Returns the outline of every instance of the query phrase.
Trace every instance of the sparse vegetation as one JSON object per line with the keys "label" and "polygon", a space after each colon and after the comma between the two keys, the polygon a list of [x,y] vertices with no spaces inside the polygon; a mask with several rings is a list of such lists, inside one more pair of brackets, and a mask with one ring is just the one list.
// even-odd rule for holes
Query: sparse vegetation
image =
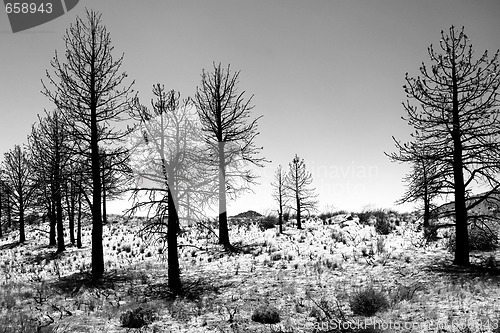
{"label": "sparse vegetation", "polygon": [[156,316],[155,312],[151,309],[145,309],[141,307],[135,308],[137,309],[130,310],[124,313],[120,317],[120,321],[123,327],[132,328],[140,328],[146,325],[150,324],[155,320]]}
{"label": "sparse vegetation", "polygon": [[[494,225],[479,225],[473,224],[469,226],[469,246],[471,250],[486,251],[491,251],[496,249],[498,241],[498,233]],[[456,238],[454,233],[452,233],[448,241],[448,249],[451,251],[455,251]]]}
{"label": "sparse vegetation", "polygon": [[281,321],[280,314],[278,309],[272,306],[268,305],[262,305],[255,309],[252,315],[251,319],[256,322],[264,324],[275,324],[280,322]]}
{"label": "sparse vegetation", "polygon": [[376,290],[372,285],[364,289],[355,293],[350,301],[350,307],[354,314],[363,316],[370,317],[374,315],[378,312],[386,309],[389,307],[389,303],[386,297],[383,293]]}

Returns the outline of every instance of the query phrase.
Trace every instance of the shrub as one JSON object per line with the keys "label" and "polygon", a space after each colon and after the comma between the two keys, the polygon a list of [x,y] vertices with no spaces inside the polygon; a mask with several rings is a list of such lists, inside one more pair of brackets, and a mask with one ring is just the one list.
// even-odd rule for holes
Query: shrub
{"label": "shrub", "polygon": [[[468,227],[469,239],[469,244],[470,250],[486,251],[490,251],[495,249],[497,244],[498,237],[498,233],[492,229],[490,229],[485,226],[478,226],[474,224]],[[456,241],[456,236],[453,232],[449,239],[448,244],[448,248],[451,252],[455,251]]]}
{"label": "shrub", "polygon": [[283,212],[283,220],[286,222],[288,222],[290,218],[290,214],[289,212],[285,212],[284,214]]}
{"label": "shrub", "polygon": [[132,328],[140,328],[146,325],[151,324],[155,320],[156,316],[154,311],[150,309],[145,309],[141,307],[136,308],[123,313],[120,317],[120,321],[123,327]]}
{"label": "shrub", "polygon": [[254,310],[252,317],[251,316],[252,321],[258,322],[264,324],[273,324],[277,323],[281,321],[280,316],[278,309],[272,306],[268,305],[263,305]]}
{"label": "shrub", "polygon": [[430,242],[437,241],[438,239],[438,226],[436,225],[429,225],[428,227],[424,228],[424,237],[426,241],[426,242]]}
{"label": "shrub", "polygon": [[272,215],[269,215],[259,219],[258,222],[259,228],[264,231],[264,230],[271,229],[275,227],[276,224],[277,226],[278,221],[277,217]]}
{"label": "shrub", "polygon": [[343,214],[347,214],[348,212],[344,210],[340,210],[338,211],[330,211],[319,214],[318,217],[319,218],[324,221],[327,219],[332,217],[335,216]]}
{"label": "shrub", "polygon": [[378,234],[383,235],[387,235],[392,231],[392,227],[388,219],[384,217],[385,218],[381,218],[377,217],[375,225],[375,230]]}
{"label": "shrub", "polygon": [[276,252],[272,254],[271,255],[270,259],[273,261],[277,261],[282,259],[282,254],[280,252]]}
{"label": "shrub", "polygon": [[388,301],[384,294],[375,290],[373,286],[369,286],[369,287],[363,290],[356,293],[350,301],[350,307],[354,314],[363,316],[370,317],[374,315],[379,311],[387,309],[389,305]]}
{"label": "shrub", "polygon": [[124,246],[123,244],[122,251],[124,251],[128,253],[132,252],[131,251],[131,245],[129,244],[125,244]]}

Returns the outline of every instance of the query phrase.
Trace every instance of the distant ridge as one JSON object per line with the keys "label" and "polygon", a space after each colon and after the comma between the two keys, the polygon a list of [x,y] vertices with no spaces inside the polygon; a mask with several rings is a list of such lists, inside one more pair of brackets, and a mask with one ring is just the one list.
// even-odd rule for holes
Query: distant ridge
{"label": "distant ridge", "polygon": [[255,218],[263,216],[259,213],[252,210],[247,211],[242,213],[240,213],[234,216],[231,216],[231,218]]}

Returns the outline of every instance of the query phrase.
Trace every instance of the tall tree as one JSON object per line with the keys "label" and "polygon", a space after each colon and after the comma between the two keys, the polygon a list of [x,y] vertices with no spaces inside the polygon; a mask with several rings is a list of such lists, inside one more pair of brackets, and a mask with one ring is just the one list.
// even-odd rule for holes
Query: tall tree
{"label": "tall tree", "polygon": [[433,200],[437,197],[441,195],[441,191],[445,180],[444,174],[440,172],[441,167],[434,161],[428,158],[425,152],[425,148],[417,146],[415,143],[411,149],[407,144],[405,153],[396,153],[386,154],[393,162],[403,162],[412,164],[412,168],[409,174],[404,177],[404,181],[407,185],[407,189],[402,198],[396,204],[401,204],[421,201],[423,204],[423,224],[424,234],[428,234],[431,216],[438,217],[438,212],[437,207],[433,204]]}
{"label": "tall tree", "polygon": [[180,277],[178,254],[178,234],[180,230],[180,219],[193,211],[191,204],[203,206],[205,202],[192,199],[203,197],[203,193],[210,193],[204,190],[206,179],[198,161],[201,154],[201,142],[199,134],[199,128],[195,126],[196,116],[190,100],[180,101],[180,94],[174,91],[165,91],[164,86],[157,84],[152,87],[155,98],[152,102],[152,110],[141,105],[137,99],[134,108],[135,116],[139,123],[138,129],[134,144],[135,150],[132,158],[136,181],[133,191],[134,204],[131,213],[141,209],[147,209],[148,215],[148,221],[142,231],[143,235],[155,238],[165,238],[168,249],[168,267],[169,287],[172,293],[177,294],[181,291],[182,285]]}
{"label": "tall tree", "polygon": [[[498,162],[500,158],[500,132],[498,90],[500,83],[498,63],[498,50],[491,60],[486,50],[476,61],[473,57],[474,53],[464,29],[458,31],[452,26],[447,34],[441,32],[442,37],[439,43],[440,53],[436,52],[432,45],[427,49],[432,63],[429,69],[423,62],[420,68],[420,75],[415,79],[406,74],[406,84],[404,88],[408,98],[416,101],[418,106],[412,105],[409,100],[403,104],[407,113],[406,122],[415,129],[413,136],[414,142],[426,148],[420,157],[440,164],[440,174],[444,177],[442,193],[452,193],[455,199],[456,247],[453,263],[464,266],[469,265],[468,214],[472,209],[495,193],[500,185],[496,179],[500,169]],[[396,146],[402,154],[408,154],[412,144],[403,144],[395,140]],[[486,190],[483,195],[471,197],[474,186],[483,186]]]}
{"label": "tall tree", "polygon": [[278,204],[278,219],[279,229],[280,235],[283,231],[283,207],[287,206],[288,200],[288,196],[286,192],[286,185],[285,181],[287,176],[283,170],[281,165],[279,165],[275,173],[274,182],[271,184],[273,188],[273,197]]}
{"label": "tall tree", "polygon": [[234,193],[239,189],[249,189],[248,185],[255,183],[256,177],[248,167],[248,163],[261,168],[266,160],[258,155],[263,147],[256,147],[254,140],[258,134],[257,129],[257,122],[262,116],[251,120],[251,111],[254,106],[250,104],[253,96],[248,99],[244,97],[245,92],[238,92],[238,80],[240,72],[231,73],[230,66],[225,69],[214,63],[212,73],[203,70],[201,84],[196,90],[195,99],[196,108],[201,122],[205,140],[209,146],[210,154],[209,162],[218,168],[219,232],[219,243],[231,249],[228,230],[226,197],[228,189]]}
{"label": "tall tree", "polygon": [[[42,92],[59,108],[67,123],[71,125],[71,134],[74,141],[78,143],[78,150],[74,153],[81,154],[83,162],[89,166],[91,177],[92,246],[92,275],[94,280],[99,280],[104,272],[104,259],[102,241],[102,215],[101,211],[102,197],[102,189],[100,159],[100,146],[112,146],[121,144],[120,140],[124,138],[129,132],[116,130],[112,124],[125,119],[133,82],[129,85],[122,85],[127,75],[120,71],[123,59],[123,55],[116,60],[112,54],[114,49],[111,43],[110,35],[101,20],[101,14],[91,10],[86,12],[87,21],[77,18],[76,23],[71,25],[64,36],[65,48],[65,63],[60,62],[57,52],[51,64],[56,74],[50,75],[47,70],[47,77],[53,88],[52,92],[42,81],[44,88]],[[120,151],[126,153],[125,149]]]}
{"label": "tall tree", "polygon": [[38,124],[33,125],[31,133],[28,139],[30,148],[32,164],[32,169],[36,175],[39,184],[43,184],[44,188],[50,188],[49,202],[48,206],[50,210],[50,220],[56,222],[57,234],[57,252],[59,253],[65,250],[63,218],[63,187],[67,171],[67,166],[70,159],[69,146],[67,141],[68,133],[59,111],[56,110],[50,113],[48,111],[44,117],[39,116],[39,120]]}
{"label": "tall tree", "polygon": [[306,170],[304,160],[299,158],[297,154],[296,154],[293,160],[289,164],[289,170],[286,176],[285,189],[292,200],[295,200],[295,206],[290,206],[290,208],[296,212],[297,220],[297,228],[302,230],[301,217],[302,212],[307,212],[309,213],[316,210],[318,203],[316,199],[315,188],[310,187],[312,183],[312,174]]}
{"label": "tall tree", "polygon": [[28,155],[25,150],[18,145],[15,145],[13,149],[5,153],[4,158],[4,172],[9,189],[10,197],[12,200],[12,204],[17,211],[19,222],[19,242],[24,243],[26,239],[25,232],[25,213],[33,198],[33,194],[36,189],[36,185],[32,178],[30,165]]}

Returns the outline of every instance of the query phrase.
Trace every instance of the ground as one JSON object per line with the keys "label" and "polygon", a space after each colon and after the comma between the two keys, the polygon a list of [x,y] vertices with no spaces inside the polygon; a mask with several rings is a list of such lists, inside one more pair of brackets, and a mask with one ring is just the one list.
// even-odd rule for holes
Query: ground
{"label": "ground", "polygon": [[[471,253],[472,268],[460,268],[452,265],[453,255],[446,249],[447,237],[427,244],[414,221],[400,221],[390,235],[378,235],[373,226],[360,225],[357,218],[340,215],[329,220],[327,226],[320,219],[311,219],[304,223],[304,230],[298,230],[287,224],[284,234],[279,235],[276,229],[261,230],[257,223],[248,220],[230,229],[230,239],[240,252],[227,253],[205,229],[192,227],[185,230],[180,237],[180,252],[181,276],[185,289],[182,296],[174,298],[168,291],[166,252],[162,244],[141,239],[139,231],[145,220],[136,217],[128,221],[115,217],[104,227],[104,240],[106,276],[98,285],[92,284],[89,273],[91,260],[90,251],[91,225],[85,225],[83,229],[84,249],[69,246],[63,254],[55,255],[55,248],[49,248],[47,233],[27,228],[27,243],[17,244],[17,232],[10,232],[0,242],[0,332],[32,332],[34,327],[40,327],[40,332],[325,332],[335,332],[341,318],[342,325],[360,328],[367,326],[378,328],[378,332],[493,332],[500,317],[500,276],[494,263],[500,263],[500,251]],[[371,286],[386,297],[390,306],[371,317],[355,315],[350,306],[353,295]],[[158,314],[152,324],[136,329],[122,328],[121,315],[140,306]],[[264,324],[252,320],[252,314],[261,306],[274,307],[280,313],[280,323]],[[436,330],[438,323],[443,330]]]}

